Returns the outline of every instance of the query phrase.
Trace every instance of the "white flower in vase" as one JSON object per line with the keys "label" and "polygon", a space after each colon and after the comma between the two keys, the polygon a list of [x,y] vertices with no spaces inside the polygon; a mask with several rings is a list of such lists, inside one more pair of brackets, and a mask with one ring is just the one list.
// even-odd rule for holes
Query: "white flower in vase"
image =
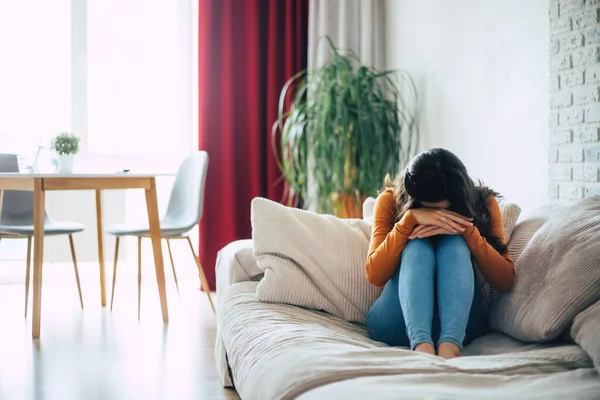
{"label": "white flower in vase", "polygon": [[68,174],[72,173],[73,169],[74,156],[79,150],[80,138],[68,132],[61,132],[56,135],[53,140],[53,146],[58,158],[58,166],[57,173],[62,174]]}

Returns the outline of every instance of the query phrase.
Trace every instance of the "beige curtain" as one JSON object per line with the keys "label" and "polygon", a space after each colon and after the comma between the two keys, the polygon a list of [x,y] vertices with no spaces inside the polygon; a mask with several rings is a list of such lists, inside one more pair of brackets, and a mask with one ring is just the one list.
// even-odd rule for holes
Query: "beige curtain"
{"label": "beige curtain", "polygon": [[359,57],[363,63],[379,69],[385,69],[385,0],[310,0],[309,13],[308,63],[309,69],[321,66],[329,57],[329,52],[326,44],[320,38],[325,35],[330,36],[338,47],[352,49]]}

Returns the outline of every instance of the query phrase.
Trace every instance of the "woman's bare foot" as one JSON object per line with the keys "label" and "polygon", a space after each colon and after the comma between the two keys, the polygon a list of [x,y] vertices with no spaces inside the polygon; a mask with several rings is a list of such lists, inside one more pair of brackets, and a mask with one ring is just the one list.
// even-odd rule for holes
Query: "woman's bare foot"
{"label": "woman's bare foot", "polygon": [[435,349],[433,345],[429,343],[421,343],[415,347],[414,351],[419,352],[420,352],[432,355],[436,355]]}
{"label": "woman's bare foot", "polygon": [[438,356],[448,360],[453,358],[460,357],[461,355],[461,351],[460,349],[456,344],[448,342],[442,342],[438,347]]}

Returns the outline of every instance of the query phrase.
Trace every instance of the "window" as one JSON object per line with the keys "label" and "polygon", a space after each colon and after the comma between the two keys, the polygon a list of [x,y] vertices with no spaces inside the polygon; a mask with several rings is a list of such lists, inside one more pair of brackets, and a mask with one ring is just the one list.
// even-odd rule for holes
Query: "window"
{"label": "window", "polygon": [[26,1],[0,0],[0,140],[2,152],[20,153],[29,155],[33,153],[40,139],[47,137],[58,131],[71,130],[71,0],[46,0]]}
{"label": "window", "polygon": [[[81,153],[76,162],[77,169],[110,172],[125,169],[173,173],[183,157],[197,148],[196,60],[197,0],[0,0],[0,152],[17,153],[32,161],[39,143],[50,138],[59,131],[71,131],[82,138]],[[0,244],[0,259],[25,257],[24,241],[3,240]],[[127,192],[126,203],[134,206],[143,202],[143,193]],[[127,213],[127,220],[145,222],[145,214]],[[158,194],[166,198],[168,193]]]}
{"label": "window", "polygon": [[180,95],[179,75],[180,45],[177,1],[169,0],[103,0],[88,2],[88,111],[88,150],[93,153],[115,154],[176,154],[181,146],[179,115],[180,104],[185,94]]}
{"label": "window", "polygon": [[33,156],[40,140],[49,138],[58,131],[71,131],[83,138],[81,152],[87,156],[78,158],[78,166],[82,162],[102,165],[97,169],[118,168],[155,168],[158,164],[172,170],[182,156],[189,154],[196,146],[194,130],[196,116],[194,79],[196,56],[194,45],[195,2],[191,0],[34,0],[27,1],[0,0],[0,138],[3,151]]}

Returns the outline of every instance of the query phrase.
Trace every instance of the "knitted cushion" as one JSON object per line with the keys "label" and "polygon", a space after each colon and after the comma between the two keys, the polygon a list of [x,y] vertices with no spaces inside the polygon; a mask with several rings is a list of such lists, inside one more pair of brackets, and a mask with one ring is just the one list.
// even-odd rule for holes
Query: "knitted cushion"
{"label": "knitted cushion", "polygon": [[499,295],[497,300],[492,306],[490,317],[490,326],[522,341],[547,341],[556,339],[566,330],[576,315],[600,299],[600,217],[600,196],[594,196],[581,201],[551,217],[536,233],[516,261],[516,283],[511,292]]}

